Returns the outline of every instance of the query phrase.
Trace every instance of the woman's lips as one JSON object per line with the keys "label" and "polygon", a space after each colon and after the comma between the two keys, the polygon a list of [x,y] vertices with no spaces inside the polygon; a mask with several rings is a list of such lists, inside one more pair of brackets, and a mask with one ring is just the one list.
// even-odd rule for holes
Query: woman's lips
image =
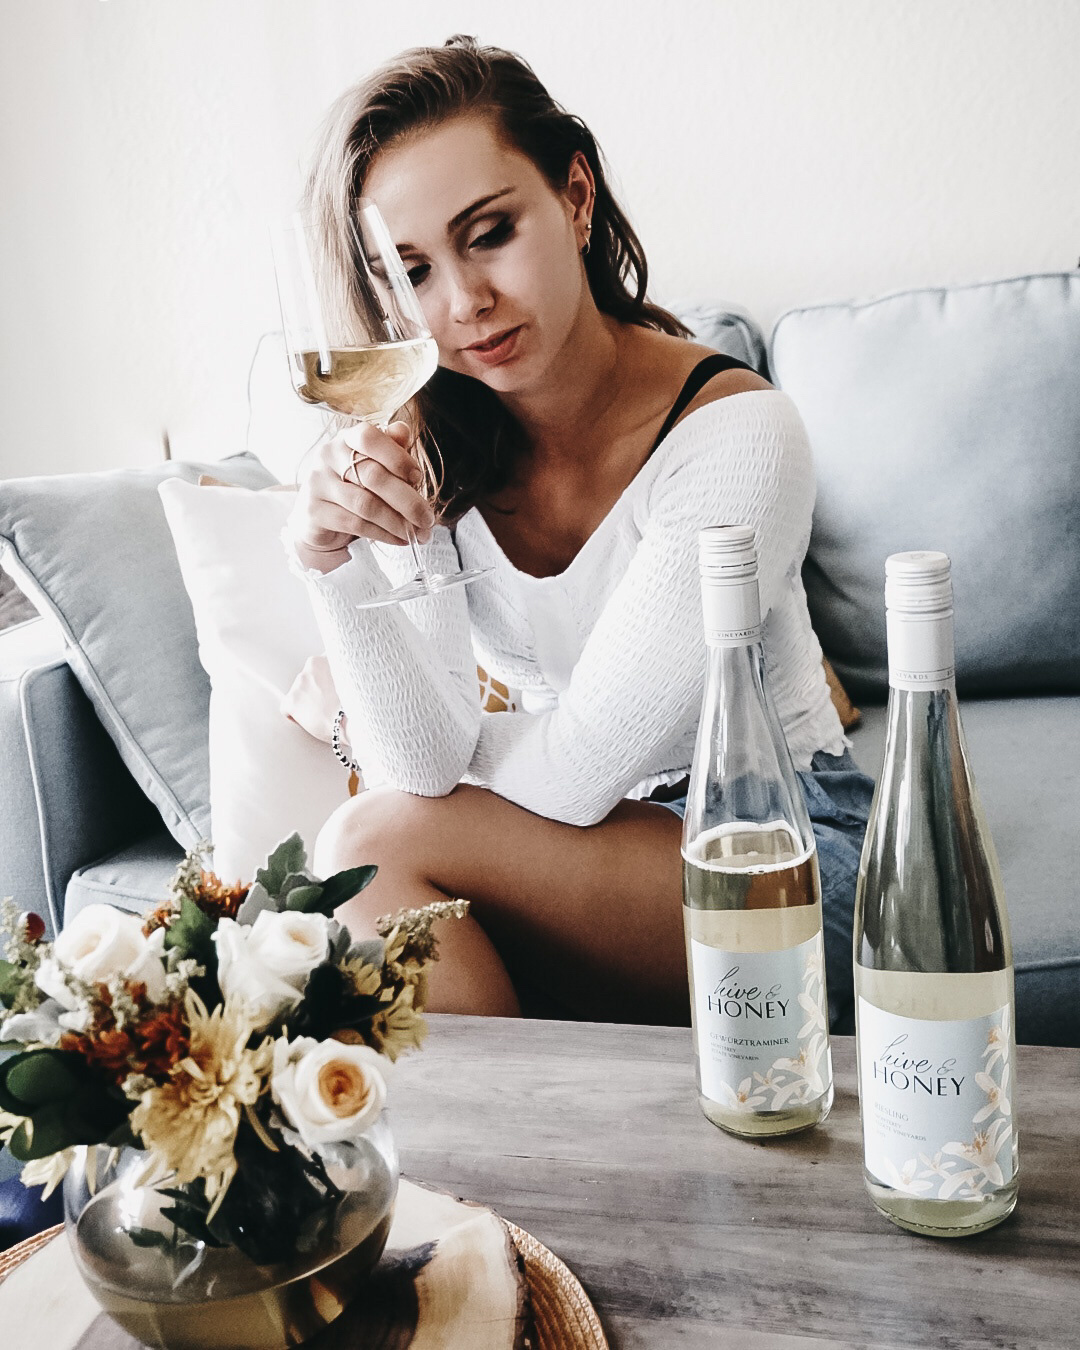
{"label": "woman's lips", "polygon": [[513,355],[522,325],[505,332],[503,336],[494,345],[482,347],[471,347],[466,349],[467,354],[486,365],[494,365],[502,363]]}

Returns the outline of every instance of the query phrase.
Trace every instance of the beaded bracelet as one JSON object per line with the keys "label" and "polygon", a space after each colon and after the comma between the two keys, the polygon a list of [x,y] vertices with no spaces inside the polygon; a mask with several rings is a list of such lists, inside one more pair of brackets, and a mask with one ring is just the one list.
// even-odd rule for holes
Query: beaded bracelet
{"label": "beaded bracelet", "polygon": [[335,756],[342,765],[352,773],[360,774],[360,766],[356,761],[349,758],[344,752],[341,745],[342,737],[341,728],[345,713],[344,709],[339,709],[334,719],[331,744]]}

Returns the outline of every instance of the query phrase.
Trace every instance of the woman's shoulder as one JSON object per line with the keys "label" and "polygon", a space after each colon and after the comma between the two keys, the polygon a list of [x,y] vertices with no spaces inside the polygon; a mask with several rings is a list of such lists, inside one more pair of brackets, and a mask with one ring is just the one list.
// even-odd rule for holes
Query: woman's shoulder
{"label": "woman's shoulder", "polygon": [[636,329],[627,366],[637,398],[643,406],[678,410],[673,426],[677,426],[686,418],[706,406],[737,394],[769,391],[774,388],[767,379],[727,354],[693,340],[654,330]]}
{"label": "woman's shoulder", "polygon": [[[710,375],[688,403],[674,424],[676,428],[683,420],[699,410],[723,399],[749,392],[778,392],[770,382],[758,373],[741,364],[720,369]],[[726,354],[692,343],[695,355],[692,371],[713,356],[725,356]]]}
{"label": "woman's shoulder", "polygon": [[641,484],[655,504],[673,494],[680,500],[689,492],[721,497],[739,483],[784,484],[812,491],[813,477],[812,453],[806,428],[791,397],[752,372],[735,369],[718,374],[688,406],[649,458],[651,472]]}

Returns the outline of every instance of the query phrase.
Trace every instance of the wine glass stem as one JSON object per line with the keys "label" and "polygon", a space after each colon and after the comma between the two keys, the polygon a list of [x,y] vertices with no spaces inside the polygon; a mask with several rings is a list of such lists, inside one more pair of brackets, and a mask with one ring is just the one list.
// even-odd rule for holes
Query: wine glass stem
{"label": "wine glass stem", "polygon": [[[420,582],[430,591],[430,573],[424,561],[414,529],[411,525],[406,525],[407,535],[416,571],[415,580]],[[375,425],[384,433],[388,432],[390,420],[375,419]]]}
{"label": "wine glass stem", "polygon": [[423,582],[425,586],[429,586],[429,572],[424,561],[416,535],[412,526],[407,526],[407,534],[416,570],[416,579]]}

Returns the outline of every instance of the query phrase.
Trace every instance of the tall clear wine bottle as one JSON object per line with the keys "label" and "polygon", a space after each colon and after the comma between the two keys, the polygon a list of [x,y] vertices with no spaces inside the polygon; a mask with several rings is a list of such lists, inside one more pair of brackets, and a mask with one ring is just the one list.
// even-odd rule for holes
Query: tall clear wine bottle
{"label": "tall clear wine bottle", "polygon": [[709,1121],[734,1134],[755,1137],[785,1135],[811,1127],[825,1118],[833,1101],[833,1086],[825,981],[821,901],[815,838],[789,749],[766,685],[754,534],[748,526],[703,529],[700,536],[700,565],[707,657],[704,700],[690,780],[683,831],[684,921],[700,1104]]}
{"label": "tall clear wine bottle", "polygon": [[1013,970],[1008,923],[997,861],[968,762],[956,699],[953,647],[953,604],[949,558],[938,551],[894,554],[886,563],[886,598],[890,687],[885,755],[866,834],[857,889],[854,942],[858,1069],[866,1186],[877,1209],[903,1228],[934,1236],[965,1236],[987,1229],[1008,1216],[1016,1202],[1018,1179],[1017,1132],[1011,1105],[1016,1087]]}

